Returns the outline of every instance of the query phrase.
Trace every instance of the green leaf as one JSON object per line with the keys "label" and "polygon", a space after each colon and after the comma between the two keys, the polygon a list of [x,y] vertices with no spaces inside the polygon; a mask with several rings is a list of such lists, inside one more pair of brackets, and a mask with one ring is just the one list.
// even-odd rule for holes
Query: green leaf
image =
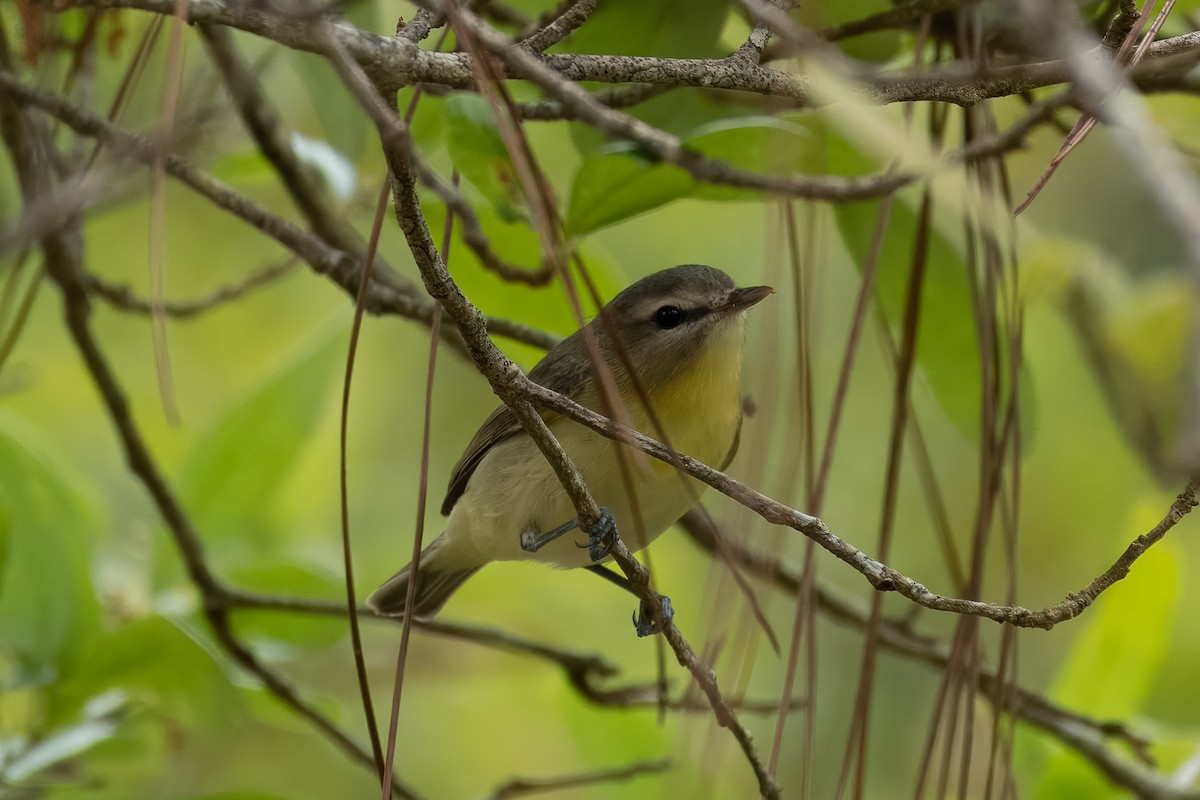
{"label": "green leaf", "polygon": [[368,130],[368,122],[360,107],[325,59],[312,54],[289,50],[286,54],[308,92],[312,106],[320,122],[324,137],[330,146],[341,153],[351,161],[356,161],[365,153]]}
{"label": "green leaf", "polygon": [[657,0],[653,3],[646,3],[641,0],[604,0],[586,24],[555,49],[567,52],[701,58],[723,56],[717,45],[731,5],[723,0]]}
{"label": "green leaf", "polygon": [[0,648],[17,663],[23,681],[39,682],[70,668],[97,624],[98,607],[89,571],[89,538],[97,523],[67,476],[45,455],[10,435],[8,418],[0,417],[0,534]]}
{"label": "green leaf", "polygon": [[625,146],[585,157],[574,176],[566,225],[569,236],[580,236],[651,210],[689,194],[696,184],[689,174],[674,165],[650,163],[638,156],[634,148]]}
{"label": "green leaf", "polygon": [[[933,225],[930,232],[917,342],[917,363],[943,410],[963,435],[976,440],[979,435],[980,373],[978,344],[966,266],[958,250]],[[893,203],[877,270],[875,292],[887,320],[898,333],[903,319],[918,220],[918,213],[901,198]],[[880,205],[873,203],[838,204],[833,210],[843,239],[860,269],[867,261]]]}
{"label": "green leaf", "polygon": [[329,390],[338,373],[337,366],[345,354],[344,335],[340,332],[324,336],[280,372],[268,378],[251,396],[233,408],[204,435],[184,466],[178,492],[197,526],[209,540],[224,537],[265,541],[266,527],[264,510],[301,453],[305,449],[327,406]]}
{"label": "green leaf", "polygon": [[112,738],[119,728],[125,699],[118,693],[110,693],[99,697],[86,705],[79,720],[56,728],[10,760],[6,759],[3,772],[5,783],[19,784],[81,755],[96,745]]}
{"label": "green leaf", "polygon": [[1115,417],[1150,468],[1161,473],[1162,468],[1174,466],[1182,453],[1179,442],[1185,425],[1187,389],[1194,371],[1194,345],[1189,335],[1195,326],[1196,294],[1189,276],[1181,274],[1161,274],[1142,277],[1131,276],[1101,253],[1094,253],[1077,272],[1067,297],[1066,308],[1086,351],[1093,356],[1093,367],[1100,375]]}
{"label": "green leaf", "polygon": [[[1169,653],[1169,638],[1178,606],[1181,566],[1170,542],[1154,549],[1152,555],[1139,560],[1127,579],[1112,589],[1093,606],[1082,621],[1084,626],[1054,683],[1051,697],[1069,709],[1086,709],[1089,716],[1101,719],[1129,719],[1141,713]],[[1041,777],[1032,797],[1046,800],[1063,797],[1114,798],[1127,796],[1125,792],[1116,791],[1090,764],[1071,751],[1055,750],[1038,772]],[[1131,525],[1120,526],[1116,529],[1143,528],[1146,520],[1155,518],[1161,509],[1147,504]]]}
{"label": "green leaf", "polygon": [[443,105],[446,122],[448,152],[455,169],[487,199],[501,218],[509,222],[524,219],[524,202],[519,181],[487,100],[480,95],[456,94],[445,101]]}
{"label": "green leaf", "polygon": [[161,616],[149,616],[134,621],[97,639],[74,674],[60,684],[50,699],[53,716],[58,719],[72,719],[91,698],[116,690],[148,704],[163,714],[185,723],[210,726],[227,724],[232,711],[239,702],[239,696],[223,670],[207,650],[175,623]]}
{"label": "green leaf", "polygon": [[195,800],[284,800],[283,796],[256,791],[233,791],[205,795]]}
{"label": "green leaf", "polygon": [[[815,142],[813,134],[806,128],[787,120],[773,117],[744,117],[736,119],[719,120],[700,126],[684,142],[689,148],[742,169],[766,173],[788,173],[802,169]],[[760,192],[702,183],[696,191],[696,196],[704,199],[721,200],[761,199],[764,195]]]}

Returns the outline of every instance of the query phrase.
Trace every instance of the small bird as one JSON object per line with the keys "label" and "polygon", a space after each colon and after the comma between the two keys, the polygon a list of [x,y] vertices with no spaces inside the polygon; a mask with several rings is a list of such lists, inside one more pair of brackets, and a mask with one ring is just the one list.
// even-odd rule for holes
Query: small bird
{"label": "small bird", "polygon": [[[645,277],[616,295],[588,325],[611,374],[629,422],[638,430],[661,439],[626,365],[628,361],[668,441],[675,450],[724,468],[737,451],[742,418],[740,384],[744,334],[744,312],[774,291],[765,285],[739,289],[724,272],[704,265],[681,265]],[[484,422],[453,471],[441,512],[449,517],[445,531],[421,551],[412,612],[416,618],[432,618],[461,584],[487,563],[500,560],[537,560],[563,568],[586,567],[621,585],[624,578],[592,562],[589,550],[560,535],[574,528],[575,509],[546,459],[510,410],[502,405]],[[617,448],[627,447],[551,411],[541,412],[549,427],[581,473],[607,520],[619,523],[622,539],[633,552],[645,547],[693,506],[706,486],[662,461],[628,459],[637,502],[632,504],[623,479]],[[552,348],[529,374],[531,380],[602,414],[608,409],[582,329]],[[398,572],[367,599],[368,606],[381,615],[405,616],[411,565]],[[528,549],[531,539],[545,543],[535,553]]]}

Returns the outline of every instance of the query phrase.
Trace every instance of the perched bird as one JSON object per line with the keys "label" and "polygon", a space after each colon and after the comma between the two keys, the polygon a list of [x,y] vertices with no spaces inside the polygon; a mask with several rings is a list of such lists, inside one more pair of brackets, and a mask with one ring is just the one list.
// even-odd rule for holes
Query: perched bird
{"label": "perched bird", "polygon": [[[704,265],[683,265],[660,271],[634,283],[614,297],[588,326],[608,367],[629,420],[638,431],[660,438],[625,363],[629,364],[672,448],[706,462],[725,467],[737,449],[741,423],[740,377],[743,353],[744,312],[773,291],[769,286],[738,288],[725,273]],[[620,584],[617,574],[592,563],[588,549],[561,535],[532,553],[523,546],[548,531],[564,532],[574,527],[575,508],[541,452],[508,408],[502,405],[484,422],[453,471],[441,513],[449,517],[445,531],[421,552],[412,613],[418,618],[432,617],[465,580],[490,561],[534,559],[564,568],[588,566]],[[655,458],[629,462],[637,503],[632,503],[622,478],[618,448],[628,447],[550,411],[541,412],[549,427],[580,471],[596,501],[619,525],[621,538],[633,552],[644,547],[689,510],[706,486]],[[605,399],[582,329],[552,348],[529,374],[531,380],[600,413],[607,413]],[[382,615],[404,616],[411,564],[392,577],[367,599],[368,606]]]}

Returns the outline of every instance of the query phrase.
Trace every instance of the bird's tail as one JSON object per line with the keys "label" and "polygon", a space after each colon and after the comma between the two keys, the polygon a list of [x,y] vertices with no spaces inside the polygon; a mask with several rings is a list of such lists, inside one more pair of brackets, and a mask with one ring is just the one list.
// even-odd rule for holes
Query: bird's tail
{"label": "bird's tail", "polygon": [[[437,537],[422,553],[417,576],[412,612],[415,618],[426,619],[434,616],[461,585],[478,570],[478,566],[463,567],[458,565],[449,566],[439,563],[437,556],[443,542],[443,537]],[[367,605],[379,615],[401,617],[406,616],[406,605],[412,565],[408,564],[369,596],[366,601]]]}

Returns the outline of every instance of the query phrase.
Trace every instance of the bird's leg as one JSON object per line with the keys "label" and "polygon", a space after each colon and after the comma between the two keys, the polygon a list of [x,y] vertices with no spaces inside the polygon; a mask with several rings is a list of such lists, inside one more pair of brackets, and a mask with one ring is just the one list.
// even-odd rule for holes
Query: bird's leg
{"label": "bird's leg", "polygon": [[535,530],[530,529],[522,532],[520,536],[520,545],[523,550],[531,553],[536,552],[546,545],[578,527],[578,519],[573,519],[541,535]]}
{"label": "bird's leg", "polygon": [[[658,632],[662,629],[656,624],[652,608],[643,600],[633,618],[638,637],[645,637]],[[631,583],[625,576],[599,565],[593,565],[585,568],[598,575],[607,581],[637,596],[637,592]],[[661,605],[664,625],[672,620],[674,615],[673,606],[670,598],[664,595],[658,595]]]}
{"label": "bird's leg", "polygon": [[614,515],[605,507],[599,507],[600,515],[593,527],[587,532],[589,536],[587,544],[590,559],[594,562],[599,562],[610,554],[615,544],[617,533],[617,527]]}
{"label": "bird's leg", "polygon": [[[592,561],[599,561],[608,556],[614,544],[617,531],[615,518],[607,508],[600,507],[600,517],[589,534],[588,543],[579,547],[587,547]],[[575,518],[545,533],[540,534],[534,530],[527,530],[521,533],[520,542],[522,549],[528,552],[536,552],[551,542],[579,527],[579,520]]]}
{"label": "bird's leg", "polygon": [[[662,628],[658,624],[651,606],[644,599],[640,604],[639,609],[633,616],[633,621],[638,637],[645,637],[660,632]],[[663,628],[670,623],[674,615],[673,605],[669,597],[662,595],[658,595],[661,606]]]}

